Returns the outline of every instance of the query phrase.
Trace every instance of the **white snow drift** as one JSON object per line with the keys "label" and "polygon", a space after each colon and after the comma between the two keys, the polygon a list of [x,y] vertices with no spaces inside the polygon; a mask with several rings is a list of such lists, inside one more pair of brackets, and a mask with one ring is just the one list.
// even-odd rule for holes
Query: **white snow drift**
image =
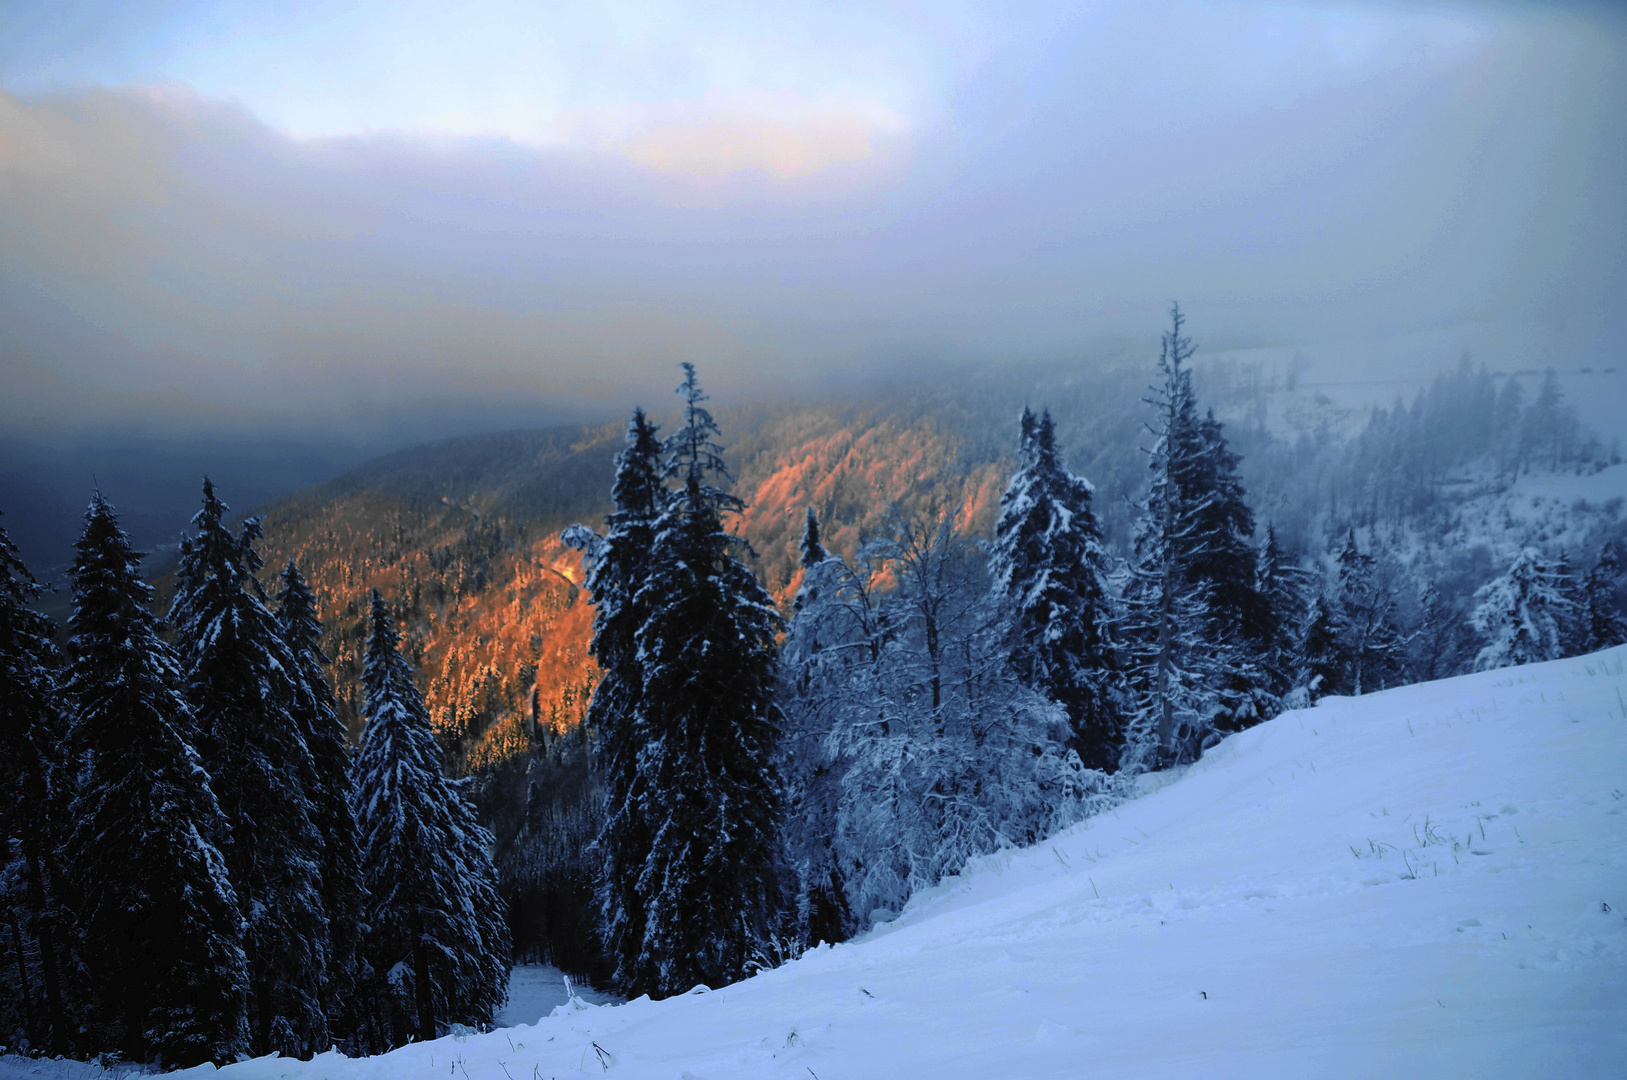
{"label": "white snow drift", "polygon": [[[740,985],[601,1008],[577,1002],[534,1024],[407,1047],[373,1059],[255,1060],[223,1069],[230,1079],[447,1077],[458,1080],[801,1078],[1204,1077],[1619,1077],[1627,1073],[1627,646],[1588,657],[1472,675],[1294,711],[1226,741],[1178,777],[1158,777],[1157,790],[1032,849],[991,857],[914,901],[901,917],[849,945],[826,947]],[[84,1078],[86,1065],[6,1059],[0,1074]]]}

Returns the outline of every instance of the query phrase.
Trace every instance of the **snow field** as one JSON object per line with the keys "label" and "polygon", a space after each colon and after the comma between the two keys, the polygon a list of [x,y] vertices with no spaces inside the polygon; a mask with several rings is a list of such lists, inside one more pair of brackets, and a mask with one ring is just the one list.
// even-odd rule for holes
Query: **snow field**
{"label": "snow field", "polygon": [[[1031,849],[992,856],[915,899],[901,916],[848,945],[817,948],[793,963],[729,988],[602,1008],[576,1002],[531,1025],[413,1045],[372,1059],[254,1060],[223,1069],[231,1079],[447,1077],[451,1080],[844,1078],[1147,1077],[1619,1077],[1627,1074],[1627,646],[1586,657],[1471,675],[1293,711],[1226,741],[1180,775],[1152,777],[1143,796]],[[84,1065],[11,1060],[0,1075],[78,1078],[97,1074]]]}

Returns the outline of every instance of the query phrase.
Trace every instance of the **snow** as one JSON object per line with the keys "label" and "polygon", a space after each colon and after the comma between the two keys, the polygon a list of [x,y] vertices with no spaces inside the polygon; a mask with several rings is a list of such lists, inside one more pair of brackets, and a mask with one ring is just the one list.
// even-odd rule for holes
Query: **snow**
{"label": "snow", "polygon": [[[533,1024],[570,1000],[566,990],[566,975],[558,968],[540,964],[523,964],[512,968],[507,1003],[495,1018],[498,1027],[514,1027]],[[573,979],[572,988],[577,997],[595,1006],[619,1001],[615,996],[595,990]]]}
{"label": "snow", "polygon": [[[795,962],[729,988],[604,1007],[575,1002],[534,1024],[441,1040],[354,1062],[329,1054],[307,1063],[265,1058],[222,1070],[232,1080],[454,1076],[463,1080],[924,1077],[1366,1077],[1622,1076],[1627,1058],[1627,646],[1588,657],[1482,673],[1350,699],[1333,698],[1230,738],[1181,775],[1152,778],[1142,796],[1032,849],[995,855],[915,899],[901,916],[848,945],[818,948]],[[0,1076],[90,1078],[93,1068],[10,1058]]]}

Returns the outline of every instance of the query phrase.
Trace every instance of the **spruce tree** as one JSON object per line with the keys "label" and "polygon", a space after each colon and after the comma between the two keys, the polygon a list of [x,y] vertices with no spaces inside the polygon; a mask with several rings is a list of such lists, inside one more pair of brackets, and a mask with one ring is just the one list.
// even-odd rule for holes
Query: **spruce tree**
{"label": "spruce tree", "polygon": [[1072,733],[1069,741],[1086,767],[1112,772],[1117,768],[1123,737],[1125,702],[1117,652],[1110,630],[1116,615],[1107,582],[1108,559],[1092,506],[1092,486],[1063,466],[1049,411],[1037,418],[1025,407],[1020,420],[1020,465],[1003,495],[989,562],[995,593],[1011,607],[1014,626],[1010,660],[1020,680],[1066,708]]}
{"label": "spruce tree", "polygon": [[1341,648],[1345,661],[1346,691],[1356,696],[1397,683],[1402,674],[1407,642],[1398,622],[1397,603],[1391,580],[1376,555],[1361,551],[1352,528],[1338,556],[1338,614],[1342,632]]}
{"label": "spruce tree", "polygon": [[1350,661],[1346,647],[1346,629],[1337,603],[1330,601],[1319,589],[1313,597],[1306,621],[1306,628],[1301,651],[1304,687],[1311,701],[1326,695],[1341,695],[1349,692]]}
{"label": "spruce tree", "polygon": [[1458,674],[1465,670],[1467,658],[1467,632],[1463,613],[1448,602],[1434,583],[1429,581],[1420,592],[1416,624],[1410,636],[1411,679],[1416,682],[1430,681]]}
{"label": "spruce tree", "polygon": [[306,736],[316,711],[310,690],[254,575],[262,564],[252,544],[261,534],[258,519],[250,519],[236,538],[224,526],[225,507],[206,478],[202,507],[192,521],[198,531],[183,540],[171,617],[201,753],[229,827],[221,846],[245,926],[244,947],[249,967],[249,1013],[252,1052],[307,1058],[331,1045],[325,1003],[329,961],[328,926],[323,897],[324,843],[316,824],[321,787]]}
{"label": "spruce tree", "polygon": [[458,785],[446,779],[424,704],[381,595],[374,590],[364,672],[367,723],[353,763],[354,812],[360,832],[364,889],[363,985],[359,1007],[364,1045],[374,1050],[435,1038],[452,1023],[486,1028],[506,998],[511,956],[509,933],[489,851],[492,840]]}
{"label": "spruce tree", "polygon": [[868,657],[862,622],[849,608],[851,571],[841,559],[828,553],[821,544],[817,516],[810,506],[800,546],[803,573],[780,658],[779,704],[784,721],[781,774],[785,784],[783,840],[794,885],[794,909],[799,940],[805,944],[843,941],[851,931],[851,915],[846,902],[836,846],[841,788],[847,760],[830,736]]}
{"label": "spruce tree", "polygon": [[666,474],[680,483],[656,521],[647,577],[635,600],[646,613],[634,637],[644,679],[635,710],[640,798],[654,831],[649,854],[632,887],[645,922],[641,950],[624,984],[630,991],[669,995],[698,984],[721,985],[745,976],[770,936],[780,899],[776,867],[779,786],[774,772],[779,731],[775,705],[775,636],[782,624],[772,599],[735,553],[745,542],[724,530],[723,515],[741,510],[742,501],[712,483],[729,478],[692,364],[683,364],[684,424],[666,443]]}
{"label": "spruce tree", "polygon": [[1264,543],[1260,547],[1256,564],[1254,589],[1264,607],[1265,622],[1260,644],[1260,664],[1270,680],[1270,690],[1279,697],[1288,693],[1296,684],[1300,666],[1300,640],[1305,628],[1311,587],[1308,574],[1281,544],[1273,526],[1268,526]]}
{"label": "spruce tree", "polygon": [[1507,573],[1476,590],[1472,624],[1489,639],[1476,658],[1477,671],[1555,659],[1563,655],[1563,624],[1570,615],[1564,580],[1553,560],[1533,546],[1520,549]]}
{"label": "spruce tree", "polygon": [[1149,459],[1150,485],[1135,532],[1132,562],[1126,579],[1124,625],[1130,659],[1130,683],[1136,706],[1123,763],[1131,768],[1151,768],[1194,759],[1215,736],[1217,715],[1221,710],[1216,689],[1225,679],[1225,654],[1210,638],[1218,623],[1211,616],[1211,581],[1194,570],[1206,543],[1199,505],[1182,482],[1193,483],[1200,474],[1206,439],[1197,419],[1190,369],[1184,365],[1195,351],[1190,338],[1183,334],[1184,319],[1177,306],[1172,308],[1172,329],[1163,336],[1158,370],[1163,379],[1149,400],[1156,410]]}
{"label": "spruce tree", "polygon": [[637,595],[647,576],[654,522],[666,501],[657,429],[638,408],[628,426],[627,446],[617,457],[607,535],[600,539],[579,526],[567,531],[566,540],[590,553],[586,586],[595,606],[591,648],[602,673],[589,704],[586,725],[593,734],[594,764],[604,788],[604,818],[596,843],[601,866],[598,893],[606,954],[613,962],[618,984],[632,979],[644,943],[644,907],[634,892],[639,873],[649,857],[653,830],[642,795],[634,717],[643,686],[643,668],[634,638],[645,614]]}
{"label": "spruce tree", "polygon": [[1617,542],[1611,541],[1605,544],[1593,568],[1581,578],[1577,592],[1575,627],[1570,652],[1575,655],[1585,654],[1627,642],[1627,623],[1616,600],[1616,594],[1622,574],[1622,562]]}
{"label": "spruce tree", "polygon": [[[61,660],[53,643],[54,629],[48,619],[30,607],[40,590],[4,529],[0,526],[0,704],[0,849],[15,844],[22,867],[27,925],[37,943],[43,994],[43,1015],[25,1016],[24,1042],[57,1055],[66,1052],[69,1033],[64,1012],[56,894],[59,876],[56,851],[60,821],[66,820],[62,784],[68,778],[58,766],[65,740],[55,678]],[[11,861],[11,852],[0,850],[0,864]],[[27,996],[26,973],[19,988]],[[15,943],[22,963],[20,939]]]}
{"label": "spruce tree", "polygon": [[98,995],[87,1016],[88,1038],[99,1049],[115,1049],[130,1060],[172,1066],[229,1062],[248,1047],[243,920],[218,842],[230,829],[210,789],[210,779],[187,737],[195,729],[177,657],[159,636],[138,559],[100,493],[91,501],[73,569],[73,608],[67,685],[75,775],[64,854],[65,892],[74,915],[88,983]]}
{"label": "spruce tree", "polygon": [[356,824],[352,808],[346,731],[323,667],[328,661],[321,648],[322,627],[318,617],[315,598],[294,561],[290,560],[280,576],[283,586],[277,600],[276,620],[282,637],[294,657],[296,673],[304,689],[294,714],[314,765],[314,786],[310,792],[311,818],[321,840],[321,899],[327,922],[327,960],[321,1003],[333,1038],[347,1039],[356,1025],[352,1010],[363,895]]}

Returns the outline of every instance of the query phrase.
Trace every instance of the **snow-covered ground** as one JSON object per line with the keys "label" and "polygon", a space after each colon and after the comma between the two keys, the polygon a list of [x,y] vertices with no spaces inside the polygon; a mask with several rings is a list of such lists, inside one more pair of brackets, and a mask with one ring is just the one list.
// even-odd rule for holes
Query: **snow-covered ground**
{"label": "snow-covered ground", "polygon": [[[453,1080],[800,1078],[1209,1077],[1620,1077],[1627,1074],[1627,647],[1591,656],[1326,702],[1231,738],[1182,776],[1035,849],[995,856],[915,901],[901,917],[851,944],[825,949],[734,987],[607,1007],[573,1004],[533,1025],[415,1045],[374,1059],[258,1060],[226,1068],[229,1079],[449,1077]],[[88,1078],[88,1066],[8,1061],[0,1074]]]}

